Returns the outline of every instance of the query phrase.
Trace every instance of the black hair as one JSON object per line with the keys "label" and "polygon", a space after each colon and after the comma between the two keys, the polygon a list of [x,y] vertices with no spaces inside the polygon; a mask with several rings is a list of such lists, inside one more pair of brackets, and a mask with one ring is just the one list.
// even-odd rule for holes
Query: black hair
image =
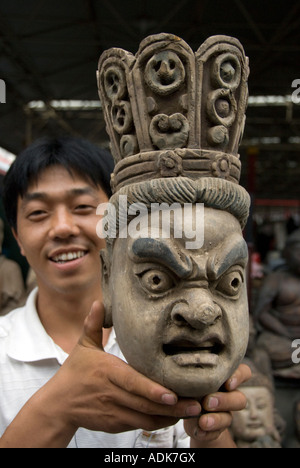
{"label": "black hair", "polygon": [[114,163],[111,154],[107,151],[98,147],[85,139],[69,137],[61,137],[59,138],[43,138],[38,140],[24,150],[16,159],[10,168],[4,179],[3,186],[3,199],[4,207],[7,219],[10,226],[17,230],[17,205],[19,197],[23,198],[27,191],[30,184],[35,182],[40,174],[46,169],[51,166],[60,165],[71,173],[75,172],[79,174],[97,187],[101,187],[109,199],[111,195],[110,176],[114,168]]}

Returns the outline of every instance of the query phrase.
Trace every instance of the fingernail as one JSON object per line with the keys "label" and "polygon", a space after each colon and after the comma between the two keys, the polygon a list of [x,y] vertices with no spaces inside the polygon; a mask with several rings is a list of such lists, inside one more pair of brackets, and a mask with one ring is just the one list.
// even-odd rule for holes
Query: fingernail
{"label": "fingernail", "polygon": [[162,402],[165,404],[170,406],[174,406],[177,402],[177,398],[172,394],[164,394],[162,397]]}
{"label": "fingernail", "polygon": [[214,426],[215,422],[214,418],[210,416],[207,416],[206,421],[206,427],[207,429],[211,429]]}
{"label": "fingernail", "polygon": [[208,404],[208,408],[211,409],[215,409],[219,406],[219,402],[217,398],[215,397],[211,397],[210,399],[209,397]]}
{"label": "fingernail", "polygon": [[229,389],[231,390],[235,390],[237,386],[237,378],[234,377],[230,380],[229,385]]}
{"label": "fingernail", "polygon": [[195,405],[187,407],[186,412],[186,416],[188,417],[192,417],[199,416],[201,412],[201,407],[197,405]]}

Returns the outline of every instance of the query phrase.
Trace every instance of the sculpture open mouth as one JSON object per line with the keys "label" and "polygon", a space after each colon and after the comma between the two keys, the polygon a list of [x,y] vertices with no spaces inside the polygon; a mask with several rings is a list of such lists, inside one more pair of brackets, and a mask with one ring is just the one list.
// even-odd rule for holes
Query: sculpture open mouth
{"label": "sculpture open mouth", "polygon": [[213,337],[203,341],[196,342],[184,339],[176,338],[163,345],[163,350],[166,356],[171,357],[174,362],[180,366],[194,366],[196,367],[213,366],[217,365],[220,354],[224,351],[224,345],[219,337]]}
{"label": "sculpture open mouth", "polygon": [[261,429],[263,428],[263,424],[261,422],[257,421],[258,422],[254,422],[247,424],[247,428],[249,429],[256,430]]}

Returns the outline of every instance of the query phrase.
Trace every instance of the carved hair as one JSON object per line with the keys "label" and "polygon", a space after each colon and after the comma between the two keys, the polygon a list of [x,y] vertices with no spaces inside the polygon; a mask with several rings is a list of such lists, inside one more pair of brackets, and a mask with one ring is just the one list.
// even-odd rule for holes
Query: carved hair
{"label": "carved hair", "polygon": [[[143,203],[149,210],[152,203],[166,203],[170,205],[174,203],[202,203],[207,207],[216,209],[226,211],[236,217],[243,229],[247,221],[249,210],[250,198],[247,192],[241,187],[235,184],[221,179],[207,178],[203,178],[196,180],[180,177],[175,178],[155,179],[146,182],[138,183],[123,187],[116,194],[111,197],[110,202],[114,207],[119,216],[116,227],[118,233],[119,226],[118,223],[122,216],[127,217],[127,213],[120,212],[119,196],[127,196],[127,209],[134,203]],[[112,245],[114,240],[107,238],[107,243]],[[109,210],[106,219],[109,223],[110,215]]]}

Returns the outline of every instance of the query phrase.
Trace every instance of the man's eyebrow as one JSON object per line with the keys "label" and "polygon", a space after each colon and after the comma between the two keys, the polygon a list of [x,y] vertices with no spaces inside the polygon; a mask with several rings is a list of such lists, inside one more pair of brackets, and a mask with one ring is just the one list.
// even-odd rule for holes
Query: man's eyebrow
{"label": "man's eyebrow", "polygon": [[[28,203],[31,201],[39,200],[44,201],[50,200],[51,196],[46,192],[28,192],[22,197],[23,201],[23,202]],[[67,196],[76,196],[87,195],[91,195],[95,197],[95,192],[92,187],[87,186],[85,187],[80,187],[71,189],[67,191],[66,192]]]}
{"label": "man's eyebrow", "polygon": [[96,191],[96,190],[89,186],[85,186],[87,187],[77,188],[75,188],[68,191],[67,192],[68,195],[73,196],[89,195],[95,198],[96,198],[98,194]]}
{"label": "man's eyebrow", "polygon": [[133,261],[142,262],[147,261],[145,260],[155,261],[169,268],[178,276],[183,279],[191,275],[193,268],[193,264],[190,258],[183,253],[179,254],[176,249],[171,247],[166,241],[160,239],[146,238],[137,238],[132,244],[132,251],[129,253]]}
{"label": "man's eyebrow", "polygon": [[47,199],[48,198],[46,193],[42,192],[26,192],[22,198],[23,203],[28,203],[32,201],[39,200],[41,200],[42,201]]}

